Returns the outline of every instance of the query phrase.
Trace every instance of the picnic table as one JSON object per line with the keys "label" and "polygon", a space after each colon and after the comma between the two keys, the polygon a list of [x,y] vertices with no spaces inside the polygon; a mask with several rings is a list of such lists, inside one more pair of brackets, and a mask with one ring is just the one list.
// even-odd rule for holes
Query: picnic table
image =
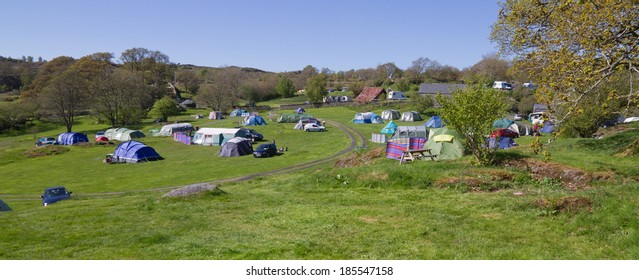
{"label": "picnic table", "polygon": [[423,160],[425,158],[430,158],[434,162],[434,158],[438,155],[434,155],[431,153],[431,149],[417,149],[415,150],[408,150],[402,151],[402,154],[400,158],[400,165],[405,161],[413,161],[417,159]]}

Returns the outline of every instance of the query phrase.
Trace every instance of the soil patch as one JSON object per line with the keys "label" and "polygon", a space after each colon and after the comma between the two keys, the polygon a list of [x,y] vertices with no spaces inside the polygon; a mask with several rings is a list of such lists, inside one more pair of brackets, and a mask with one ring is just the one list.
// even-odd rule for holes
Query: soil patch
{"label": "soil patch", "polygon": [[566,212],[575,212],[584,210],[589,211],[592,209],[592,202],[589,198],[583,197],[578,197],[571,196],[567,197],[562,197],[555,201],[549,201],[545,199],[541,199],[536,201],[536,206],[540,208],[549,210],[553,213]]}
{"label": "soil patch", "polygon": [[340,159],[335,162],[334,167],[351,167],[364,165],[369,163],[378,158],[384,157],[385,153],[385,148],[374,148],[367,152],[362,154],[353,154],[346,157]]}
{"label": "soil patch", "polygon": [[24,153],[27,157],[32,158],[37,157],[54,155],[63,154],[71,150],[67,147],[59,145],[49,145],[47,146],[38,147],[25,151]]}
{"label": "soil patch", "polygon": [[588,183],[592,180],[592,176],[584,171],[577,168],[571,167],[557,163],[546,162],[534,159],[520,159],[503,162],[505,166],[513,166],[528,171],[534,179],[541,180],[545,178],[554,179],[562,182],[563,186],[569,189],[583,189],[588,187]]}
{"label": "soil patch", "polygon": [[434,186],[442,188],[461,188],[467,191],[486,191],[493,192],[505,189],[511,188],[511,183],[516,173],[504,170],[471,170],[466,175],[458,177],[447,177],[438,179],[434,182]]}

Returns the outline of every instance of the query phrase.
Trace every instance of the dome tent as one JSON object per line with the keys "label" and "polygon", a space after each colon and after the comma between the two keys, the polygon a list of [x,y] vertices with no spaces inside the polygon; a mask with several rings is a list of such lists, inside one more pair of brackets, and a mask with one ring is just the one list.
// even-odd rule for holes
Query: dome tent
{"label": "dome tent", "polygon": [[12,211],[12,210],[5,202],[0,199],[0,211]]}
{"label": "dome tent", "polygon": [[113,154],[113,162],[120,162],[133,163],[163,159],[152,147],[147,146],[143,143],[136,141],[133,140],[129,141],[123,142],[117,146]]}
{"label": "dome tent", "polygon": [[89,142],[87,135],[82,133],[68,132],[66,133],[62,133],[57,136],[57,142],[61,145],[73,145],[79,143],[85,143]]}
{"label": "dome tent", "polygon": [[421,121],[422,119],[418,112],[412,111],[408,111],[410,112],[404,112],[401,117],[401,121],[408,122]]}
{"label": "dome tent", "polygon": [[393,135],[395,132],[397,128],[397,125],[391,120],[381,131],[382,134],[389,134]]}
{"label": "dome tent", "polygon": [[461,137],[456,131],[445,128],[431,128],[428,139],[424,146],[425,149],[431,149],[432,155],[437,155],[436,159],[439,160],[456,159],[462,157],[464,154],[465,147],[461,141]]}
{"label": "dome tent", "polygon": [[246,126],[259,125],[267,125],[266,121],[260,116],[254,115],[250,116],[245,117],[244,125]]}
{"label": "dome tent", "polygon": [[244,116],[249,114],[249,112],[243,109],[234,109],[230,114],[230,116],[235,117],[239,117]]}
{"label": "dome tent", "polygon": [[249,139],[240,137],[236,137],[229,140],[223,144],[219,152],[219,157],[234,157],[246,155],[253,153],[252,145]]}
{"label": "dome tent", "polygon": [[398,110],[390,109],[388,110],[384,110],[381,114],[381,118],[385,120],[393,120],[400,119],[400,113]]}
{"label": "dome tent", "polygon": [[145,137],[145,134],[138,130],[133,130],[125,128],[112,128],[106,130],[104,136],[109,139],[112,140],[123,141],[127,141],[132,140],[137,138],[141,138]]}
{"label": "dome tent", "polygon": [[425,127],[434,128],[440,128],[444,126],[445,126],[440,116],[432,116],[424,125]]}
{"label": "dome tent", "polygon": [[372,112],[367,112],[365,113],[357,113],[353,119],[353,123],[359,124],[378,123],[384,123],[381,117]]}

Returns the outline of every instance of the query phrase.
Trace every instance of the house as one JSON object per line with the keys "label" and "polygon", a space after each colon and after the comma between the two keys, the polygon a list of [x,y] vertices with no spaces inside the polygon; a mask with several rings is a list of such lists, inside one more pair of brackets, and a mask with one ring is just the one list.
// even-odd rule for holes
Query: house
{"label": "house", "polygon": [[367,102],[371,102],[380,98],[380,95],[385,96],[386,96],[386,91],[384,88],[374,87],[365,87],[362,91],[355,99],[356,102],[360,102],[362,103]]}
{"label": "house", "polygon": [[468,85],[464,84],[448,84],[426,83],[422,83],[418,92],[420,95],[424,95],[430,97],[433,101],[434,107],[437,108],[441,107],[439,103],[435,100],[434,95],[441,94],[447,96],[452,96],[452,92],[456,90],[463,90]]}

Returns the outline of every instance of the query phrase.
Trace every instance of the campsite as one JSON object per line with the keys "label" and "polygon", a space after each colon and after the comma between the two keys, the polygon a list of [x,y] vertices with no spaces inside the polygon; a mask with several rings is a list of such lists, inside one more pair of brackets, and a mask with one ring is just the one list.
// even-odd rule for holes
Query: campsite
{"label": "campsite", "polygon": [[[633,210],[605,205],[637,204],[636,182],[624,180],[637,174],[636,156],[614,158],[615,172],[610,169],[612,149],[605,147],[636,137],[636,129],[598,144],[597,140],[564,139],[553,148],[553,165],[547,165],[540,156],[530,156],[531,136],[517,138],[518,147],[503,151],[504,157],[514,160],[510,167],[474,167],[466,156],[455,160],[417,161],[402,165],[384,156],[385,145],[364,141],[373,133],[379,133],[387,124],[356,124],[352,121],[358,110],[337,107],[311,110],[314,117],[327,121],[328,131],[324,133],[299,133],[288,123],[279,123],[274,119],[258,130],[265,135],[263,143],[275,142],[289,148],[283,155],[259,160],[251,156],[219,157],[220,146],[186,145],[167,137],[147,136],[138,140],[155,149],[165,160],[135,164],[103,165],[103,155],[113,152],[114,146],[91,145],[69,146],[67,151],[45,156],[28,156],[33,148],[33,135],[2,137],[4,149],[0,156],[9,168],[1,168],[0,173],[5,178],[0,198],[14,211],[0,213],[0,221],[9,229],[0,238],[0,255],[7,259],[43,258],[48,259],[269,259],[273,258],[308,259],[448,259],[452,258],[481,259],[543,259],[638,258],[635,234],[618,228]],[[548,166],[548,170],[582,170],[600,178],[586,184],[577,180],[567,187],[560,180],[535,174],[515,166],[522,164]],[[37,197],[44,187],[54,184],[50,178],[57,178],[56,183],[74,189],[74,198],[42,209]],[[184,198],[161,198],[164,194],[181,186],[205,182],[216,184],[219,189]],[[188,118],[192,111],[177,118],[196,127],[232,127],[244,117],[230,117],[220,120]],[[56,249],[45,253],[25,244],[39,244],[56,235]],[[74,217],[73,237],[67,235],[72,228],[52,222],[47,216]],[[337,156],[298,172],[278,171],[303,163],[315,162],[331,155]],[[104,129],[80,119],[76,130],[91,134]],[[422,127],[428,121],[410,122],[394,121],[398,127]],[[150,124],[134,128],[143,132],[160,129],[162,124]],[[35,225],[43,230],[24,232]],[[241,179],[250,173],[264,175]]]}

